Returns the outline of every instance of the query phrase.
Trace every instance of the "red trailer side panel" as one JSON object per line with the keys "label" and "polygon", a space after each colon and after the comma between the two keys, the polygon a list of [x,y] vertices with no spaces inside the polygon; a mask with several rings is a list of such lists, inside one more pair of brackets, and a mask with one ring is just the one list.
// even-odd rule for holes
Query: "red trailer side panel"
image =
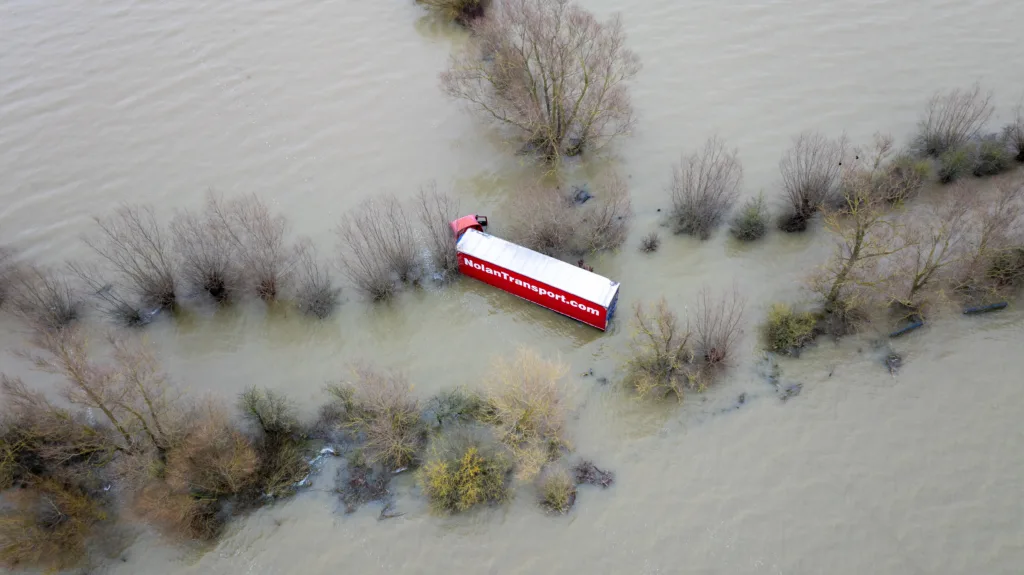
{"label": "red trailer side panel", "polygon": [[463,274],[474,278],[524,299],[604,331],[607,326],[607,309],[601,305],[572,295],[562,290],[522,275],[512,272],[507,269],[460,252],[459,256],[459,270]]}

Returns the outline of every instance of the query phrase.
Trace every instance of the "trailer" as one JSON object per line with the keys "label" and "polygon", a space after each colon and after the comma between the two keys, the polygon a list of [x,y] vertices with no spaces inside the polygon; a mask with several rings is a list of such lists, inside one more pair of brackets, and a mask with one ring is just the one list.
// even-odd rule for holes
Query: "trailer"
{"label": "trailer", "polygon": [[461,273],[526,300],[601,330],[606,330],[615,310],[619,289],[619,283],[579,267],[539,253],[484,232],[487,220],[484,216],[468,215],[451,222],[452,231],[457,239],[458,267]]}

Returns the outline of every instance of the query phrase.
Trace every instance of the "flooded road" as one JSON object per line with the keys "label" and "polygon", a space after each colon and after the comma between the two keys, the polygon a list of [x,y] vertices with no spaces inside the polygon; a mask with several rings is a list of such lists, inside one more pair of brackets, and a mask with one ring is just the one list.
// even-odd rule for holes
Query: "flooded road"
{"label": "flooded road", "polygon": [[[820,232],[793,238],[775,234],[752,246],[739,246],[721,233],[704,243],[663,233],[662,249],[649,257],[634,250],[642,235],[659,228],[672,163],[716,132],[740,150],[746,195],[776,195],[779,158],[794,134],[812,128],[864,142],[879,129],[905,142],[931,92],[980,82],[995,92],[994,130],[1024,92],[1019,31],[1024,5],[1004,0],[700,2],[583,0],[598,15],[623,12],[630,45],[645,64],[632,89],[639,125],[596,165],[569,172],[570,182],[602,169],[615,169],[628,179],[637,216],[626,249],[594,259],[595,271],[623,282],[620,310],[662,294],[681,312],[705,284],[716,290],[736,283],[748,301],[743,356],[720,387],[681,406],[640,403],[612,385],[629,336],[625,315],[605,335],[467,280],[449,289],[406,292],[391,305],[371,307],[347,287],[339,313],[323,324],[255,305],[151,326],[147,332],[175,380],[195,392],[232,396],[253,383],[285,391],[310,413],[323,401],[322,386],[362,359],[407,370],[422,398],[451,385],[480,386],[493,359],[524,343],[558,355],[572,365],[570,435],[578,452],[616,471],[618,482],[609,492],[583,489],[573,514],[552,519],[539,510],[527,485],[508,507],[447,519],[432,517],[406,477],[397,482],[399,518],[380,522],[373,506],[344,516],[334,495],[315,490],[235,522],[216,550],[196,556],[143,531],[104,572],[120,574],[442,573],[1019,573],[1024,565],[1024,506],[1020,499],[1024,356],[1024,316],[1018,309],[977,319],[949,315],[895,345],[907,364],[895,379],[881,365],[874,330],[782,363],[784,381],[804,384],[801,395],[783,403],[759,373],[756,328],[769,302],[800,300],[802,279],[831,249]],[[538,175],[504,142],[440,93],[437,76],[464,38],[458,29],[429,20],[411,0],[378,1],[58,2],[0,1],[0,240],[39,262],[54,263],[86,253],[78,237],[122,201],[151,204],[169,219],[175,209],[198,206],[207,191],[260,194],[329,255],[338,218],[359,201],[385,191],[409,198],[431,179],[458,197],[464,210],[487,214],[500,235],[504,200]],[[16,323],[0,318],[0,348],[11,349],[21,341]],[[25,375],[24,366],[5,354],[3,371]],[[750,397],[740,410],[726,410],[742,392]],[[333,474],[326,469],[316,487],[329,490]]]}

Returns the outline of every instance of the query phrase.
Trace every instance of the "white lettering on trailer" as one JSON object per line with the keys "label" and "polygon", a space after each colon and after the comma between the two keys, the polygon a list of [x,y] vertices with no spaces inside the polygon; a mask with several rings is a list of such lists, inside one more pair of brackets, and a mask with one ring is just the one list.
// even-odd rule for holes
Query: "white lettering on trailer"
{"label": "white lettering on trailer", "polygon": [[593,315],[600,315],[600,311],[573,300],[567,300],[565,296],[561,294],[556,294],[548,290],[518,279],[510,277],[508,273],[491,268],[483,264],[477,263],[465,257],[462,259],[466,265],[493,276],[500,277],[504,280],[539,294],[562,302]]}

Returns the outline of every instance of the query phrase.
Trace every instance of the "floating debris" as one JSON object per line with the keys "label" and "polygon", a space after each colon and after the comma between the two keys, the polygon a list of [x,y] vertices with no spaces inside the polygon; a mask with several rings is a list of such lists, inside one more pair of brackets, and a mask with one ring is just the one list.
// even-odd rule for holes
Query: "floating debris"
{"label": "floating debris", "polygon": [[902,365],[903,359],[901,355],[895,352],[890,352],[885,358],[884,362],[889,371],[892,376],[895,376]]}
{"label": "floating debris", "polygon": [[614,482],[614,473],[600,469],[589,460],[586,460],[579,463],[571,469],[573,473],[577,484],[589,484],[599,486],[603,488],[609,488]]}
{"label": "floating debris", "polygon": [[905,334],[915,330],[923,326],[925,323],[921,320],[916,320],[890,333],[888,337],[893,338],[899,337]]}
{"label": "floating debris", "polygon": [[1008,306],[1008,302],[1001,302],[979,306],[975,306],[964,309],[963,314],[968,315],[981,314],[1004,309]]}
{"label": "floating debris", "polygon": [[794,384],[791,384],[780,390],[780,399],[784,402],[791,398],[796,396],[800,394],[802,390],[803,384],[798,383]]}
{"label": "floating debris", "polygon": [[311,478],[321,467],[327,456],[339,456],[336,450],[330,447],[326,447],[321,449],[318,455],[308,462],[311,471],[302,479],[293,485],[295,488],[308,487],[311,483]]}

